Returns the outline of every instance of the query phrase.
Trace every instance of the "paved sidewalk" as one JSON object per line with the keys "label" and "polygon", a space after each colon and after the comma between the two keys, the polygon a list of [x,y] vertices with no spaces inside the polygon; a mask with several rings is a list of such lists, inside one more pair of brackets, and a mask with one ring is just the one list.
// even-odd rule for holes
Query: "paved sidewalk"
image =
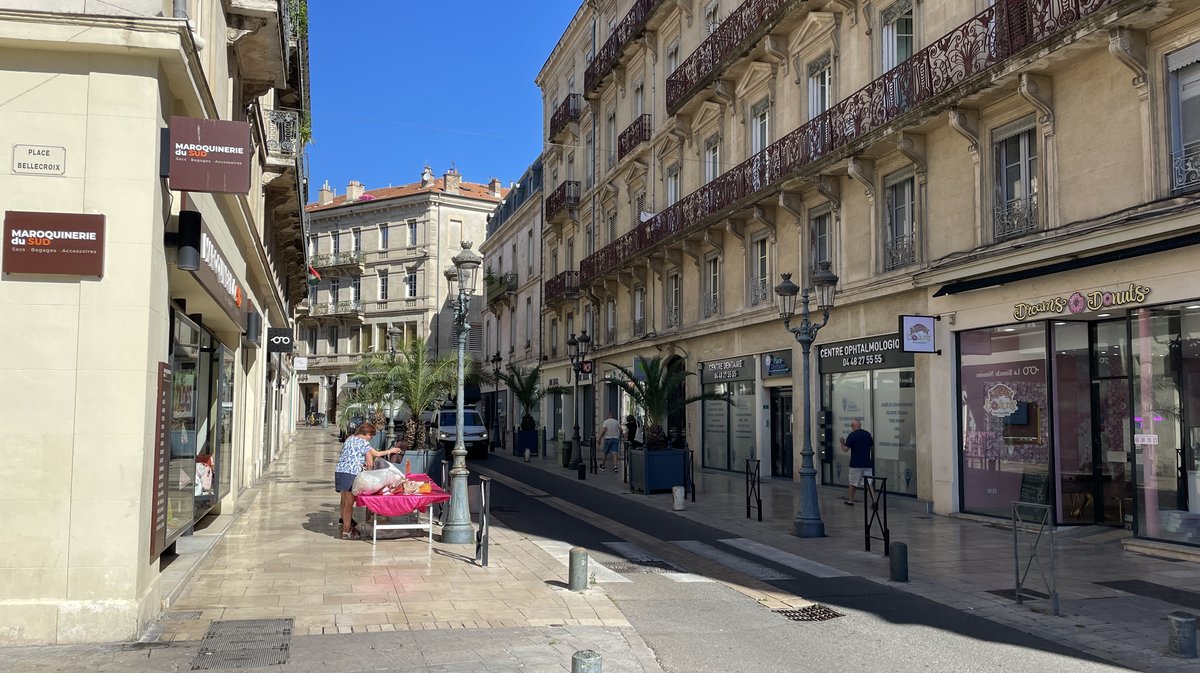
{"label": "paved sidewalk", "polygon": [[[819,498],[828,537],[806,540],[793,535],[792,525],[799,503],[799,486],[789,481],[766,479],[762,482],[763,522],[746,518],[744,474],[702,470],[696,473],[697,500],[677,515],[731,532],[729,537],[743,537],[847,571],[1093,654],[1138,671],[1200,671],[1200,660],[1183,660],[1167,656],[1167,614],[1177,610],[1200,612],[1200,594],[1193,593],[1200,584],[1200,563],[1160,559],[1125,551],[1119,542],[1126,532],[1098,527],[1059,529],[1056,542],[1057,588],[1061,598],[1061,616],[1052,616],[1048,600],[1027,600],[1023,605],[991,592],[1014,588],[1013,533],[1005,521],[931,515],[920,501],[902,497],[889,498],[889,524],[892,541],[908,544],[910,582],[902,584],[889,582],[889,561],[882,553],[882,543],[874,540],[871,553],[864,551],[862,491],[855,507],[843,505],[844,488],[820,487]],[[531,460],[531,465],[581,485],[603,489],[669,511],[672,506],[670,494],[632,494],[618,472],[588,473],[585,481],[578,483],[575,471],[561,468],[555,455]],[[1123,591],[1100,583],[1129,581],[1151,584],[1132,587],[1142,593],[1161,592],[1176,603]],[[1028,587],[1045,593],[1035,570],[1030,572]],[[518,461],[522,459],[496,452],[492,459]],[[471,465],[486,472],[488,460]]]}

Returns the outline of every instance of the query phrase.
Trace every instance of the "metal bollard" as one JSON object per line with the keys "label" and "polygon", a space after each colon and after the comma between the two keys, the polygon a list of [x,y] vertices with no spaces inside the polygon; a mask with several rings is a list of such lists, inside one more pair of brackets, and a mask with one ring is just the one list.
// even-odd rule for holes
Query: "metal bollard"
{"label": "metal bollard", "polygon": [[906,543],[900,542],[891,542],[890,566],[890,580],[896,582],[909,582],[907,546]]}
{"label": "metal bollard", "polygon": [[602,658],[600,654],[591,650],[585,650],[583,651],[578,651],[573,655],[572,660],[571,673],[602,673]]}
{"label": "metal bollard", "polygon": [[579,480],[586,480],[586,463],[581,462],[578,467],[578,471],[577,478]]}
{"label": "metal bollard", "polygon": [[569,590],[577,592],[581,592],[587,590],[588,561],[587,550],[581,547],[572,547],[569,553]]}
{"label": "metal bollard", "polygon": [[1168,614],[1168,626],[1169,630],[1168,643],[1168,655],[1183,658],[1197,658],[1197,616],[1183,611],[1176,611]]}

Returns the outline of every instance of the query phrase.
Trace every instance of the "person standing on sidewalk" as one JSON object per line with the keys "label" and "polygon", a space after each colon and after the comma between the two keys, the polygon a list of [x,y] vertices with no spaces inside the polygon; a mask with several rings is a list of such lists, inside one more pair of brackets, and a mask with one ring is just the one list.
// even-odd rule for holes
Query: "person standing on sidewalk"
{"label": "person standing on sidewalk", "polygon": [[376,450],[371,448],[370,441],[376,433],[376,427],[370,422],[363,422],[356,429],[354,434],[348,437],[343,445],[339,460],[335,468],[335,490],[340,493],[340,503],[342,531],[340,536],[344,539],[358,539],[360,534],[352,518],[355,497],[352,492],[353,480],[364,468],[373,470],[375,457],[403,453],[407,445],[397,445],[387,450]]}
{"label": "person standing on sidewalk", "polygon": [[605,469],[609,453],[613,454],[614,468],[614,472],[616,471],[617,455],[619,451],[622,432],[620,424],[615,417],[611,410],[602,425],[598,438],[603,441],[603,452],[601,462],[599,467],[601,470]]}
{"label": "person standing on sidewalk", "polygon": [[840,441],[843,452],[850,452],[848,498],[844,501],[846,505],[854,505],[856,487],[861,486],[865,487],[864,477],[873,476],[873,438],[869,432],[862,429],[860,421],[856,419],[851,421],[851,433]]}

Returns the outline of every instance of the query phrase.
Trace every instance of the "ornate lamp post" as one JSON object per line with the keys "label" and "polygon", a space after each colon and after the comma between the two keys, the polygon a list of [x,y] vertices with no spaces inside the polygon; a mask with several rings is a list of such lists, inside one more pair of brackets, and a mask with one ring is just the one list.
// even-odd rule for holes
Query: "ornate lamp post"
{"label": "ornate lamp post", "polygon": [[[794,521],[794,533],[801,537],[823,537],[825,532],[819,506],[811,431],[810,351],[817,334],[828,322],[830,309],[833,305],[838,276],[832,273],[829,261],[822,261],[812,279],[813,288],[800,289],[791,279],[791,273],[782,273],[782,282],[774,289],[780,300],[780,315],[787,330],[793,334],[802,347],[803,359],[803,426],[804,438],[800,476],[801,499],[799,511]],[[810,321],[809,298],[815,287],[818,309],[822,311],[822,321],[819,325]],[[799,326],[793,327],[789,324],[796,308],[796,298],[799,293],[802,301],[801,321]]]}
{"label": "ornate lamp post", "polygon": [[[394,443],[397,432],[395,417],[397,413],[395,395],[394,391],[389,383],[387,410],[388,418],[386,419],[384,448],[389,447]],[[388,351],[390,360],[389,365],[395,367],[395,359],[397,351],[396,342],[401,331],[393,326],[387,328],[388,346]]]}
{"label": "ornate lamp post", "polygon": [[569,355],[574,373],[573,412],[574,423],[573,428],[573,440],[574,450],[569,468],[578,469],[583,460],[582,453],[580,427],[579,378],[588,354],[591,340],[586,331],[582,330],[578,338],[572,333],[567,343]]}
{"label": "ornate lamp post", "polygon": [[453,258],[454,270],[447,270],[446,275],[452,289],[457,282],[457,301],[455,305],[454,321],[457,332],[457,357],[456,441],[452,453],[453,459],[450,474],[451,497],[447,518],[442,530],[442,542],[452,544],[465,544],[473,541],[474,532],[470,519],[467,490],[469,472],[465,463],[467,452],[463,441],[464,423],[464,371],[465,347],[470,326],[467,321],[470,298],[474,291],[477,274],[483,258],[471,250],[472,241],[461,241],[462,251]]}
{"label": "ornate lamp post", "polygon": [[490,444],[492,451],[495,451],[500,438],[499,427],[499,400],[498,389],[502,358],[498,350],[490,360],[492,367],[494,378],[494,394],[492,416],[492,424],[493,430]]}

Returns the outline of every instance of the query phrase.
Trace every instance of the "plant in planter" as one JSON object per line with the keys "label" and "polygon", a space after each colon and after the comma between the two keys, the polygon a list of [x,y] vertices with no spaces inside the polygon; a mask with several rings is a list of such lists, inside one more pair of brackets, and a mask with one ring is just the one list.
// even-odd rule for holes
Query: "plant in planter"
{"label": "plant in planter", "polygon": [[641,360],[643,377],[637,377],[631,369],[616,363],[606,363],[618,370],[620,374],[618,382],[634,402],[645,413],[644,442],[647,449],[661,449],[667,446],[667,437],[662,423],[672,414],[695,402],[708,401],[723,401],[732,405],[729,395],[705,392],[689,397],[681,397],[675,394],[686,378],[695,374],[684,371],[670,371],[661,355]]}
{"label": "plant in planter", "polygon": [[526,368],[509,364],[508,371],[499,373],[498,377],[507,387],[523,411],[519,429],[523,435],[519,434],[514,450],[519,452],[527,448],[536,450],[537,438],[536,433],[537,425],[531,411],[547,395],[568,393],[570,389],[560,386],[541,387],[540,383],[541,365]]}
{"label": "plant in planter", "polygon": [[402,413],[407,412],[408,417],[404,424],[404,433],[415,446],[422,437],[420,415],[422,411],[437,408],[452,392],[456,376],[456,361],[451,358],[435,359],[430,356],[427,342],[420,337],[396,345],[395,351],[379,352],[367,355],[358,365],[351,379],[359,384],[358,396],[375,410],[374,417],[386,423],[384,409],[402,407]]}

